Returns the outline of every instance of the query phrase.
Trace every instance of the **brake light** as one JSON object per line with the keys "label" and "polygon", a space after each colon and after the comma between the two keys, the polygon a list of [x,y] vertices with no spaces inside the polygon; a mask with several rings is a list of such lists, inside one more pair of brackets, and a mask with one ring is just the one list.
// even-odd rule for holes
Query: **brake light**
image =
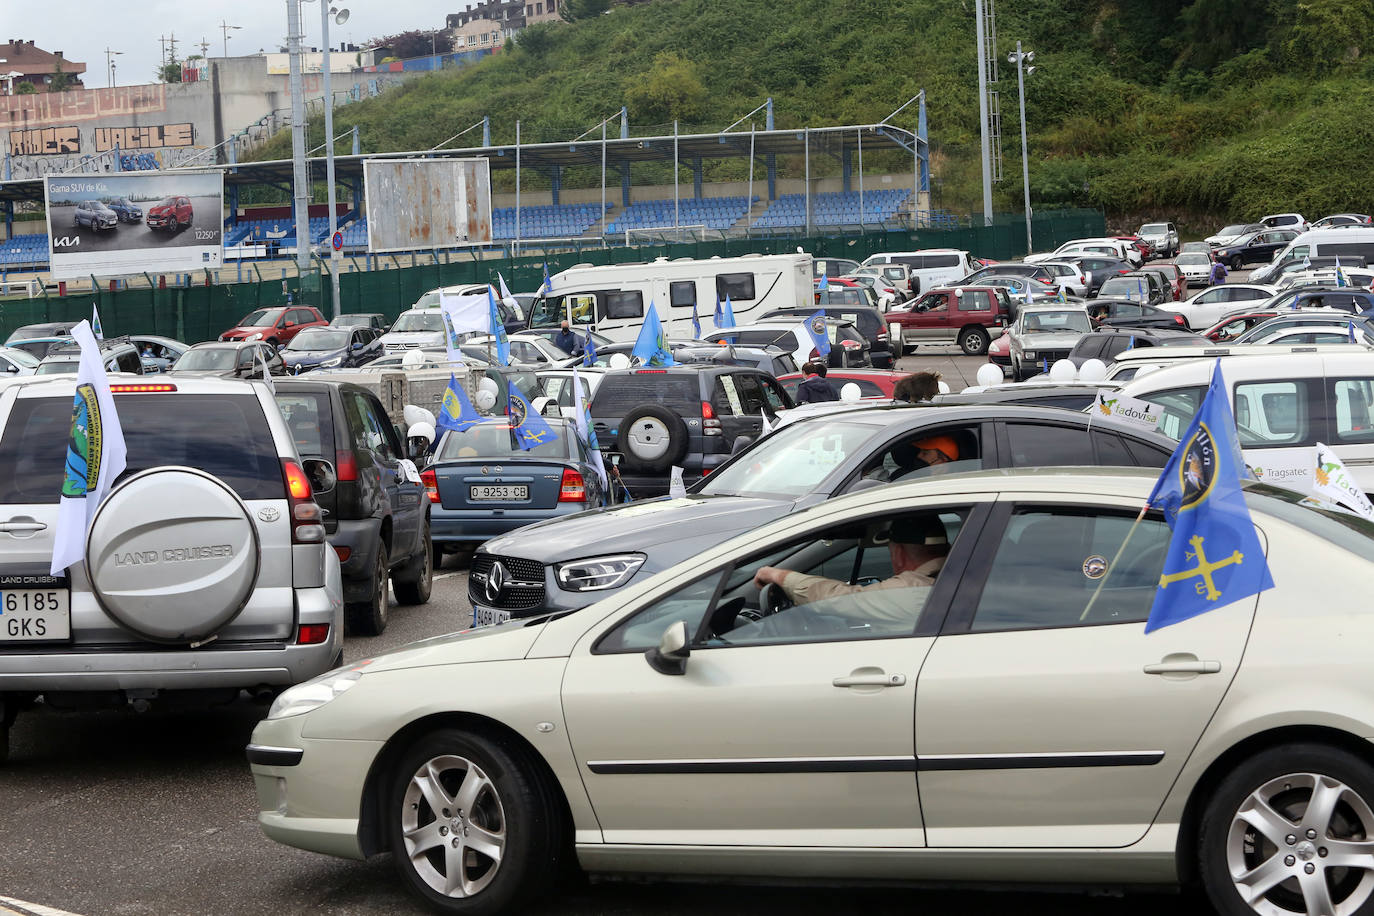
{"label": "brake light", "polygon": [[327,641],[329,633],[329,624],[301,624],[298,628],[296,643],[300,645],[315,645],[322,644]]}
{"label": "brake light", "polygon": [[857,350],[862,349],[862,343],[852,340],[845,339],[840,341],[841,346],[849,350]]}
{"label": "brake light", "polygon": [[299,463],[293,459],[282,459],[283,476],[288,497],[293,544],[316,544],[325,542],[325,532],[320,508],[313,500],[309,480]]}
{"label": "brake light", "polygon": [[1041,278],[1037,277],[1036,279],[1040,282],[1045,285],[1053,285],[1053,281],[1045,278]]}
{"label": "brake light", "polygon": [[357,481],[358,477],[356,458],[352,450],[337,450],[336,455],[336,478],[340,481]]}
{"label": "brake light", "polygon": [[333,545],[336,553],[340,562],[347,562],[351,556],[351,547],[337,545]]}
{"label": "brake light", "polygon": [[701,404],[701,412],[703,420],[710,420],[715,419],[715,414],[712,406],[709,401],[703,401]]}
{"label": "brake light", "polygon": [[435,504],[440,503],[440,497],[437,485],[437,475],[433,469],[424,470],[420,475],[430,502]]}
{"label": "brake light", "polygon": [[1180,325],[1184,324],[1184,318],[1180,315],[1175,315],[1175,320],[1176,324]]}
{"label": "brake light", "polygon": [[174,392],[178,389],[175,384],[165,383],[145,383],[141,384],[110,384],[110,392],[115,393],[149,393]]}
{"label": "brake light", "polygon": [[563,472],[558,502],[586,502],[585,480],[580,472],[567,467]]}
{"label": "brake light", "polygon": [[635,374],[666,374],[666,369],[641,369],[635,370]]}

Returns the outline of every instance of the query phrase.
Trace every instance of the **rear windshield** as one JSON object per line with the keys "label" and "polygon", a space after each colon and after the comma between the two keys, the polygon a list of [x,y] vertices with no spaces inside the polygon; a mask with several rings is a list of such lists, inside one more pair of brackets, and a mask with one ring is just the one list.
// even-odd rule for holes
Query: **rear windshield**
{"label": "rear windshield", "polygon": [[658,404],[680,413],[700,415],[701,403],[699,380],[696,374],[675,374],[656,372],[650,370],[605,378],[595,394],[591,408],[592,415],[599,417],[620,417],[641,406],[648,404]]}
{"label": "rear windshield", "polygon": [[327,392],[289,392],[277,391],[275,397],[297,449],[298,455],[334,459],[335,453],[331,414]]}
{"label": "rear windshield", "polygon": [[557,438],[543,442],[526,451],[514,444],[509,424],[497,421],[488,421],[473,426],[462,432],[452,431],[446,433],[441,443],[437,459],[441,461],[448,460],[529,457],[568,460],[570,443],[565,430],[556,433]]}
{"label": "rear windshield", "polygon": [[[285,498],[281,466],[267,422],[257,398],[251,395],[183,395],[150,394],[114,396],[128,451],[126,476],[154,467],[176,465],[201,469],[223,480],[244,500]],[[0,477],[0,504],[58,503],[72,418],[72,399],[68,398],[21,398],[16,401],[0,438],[0,466],[8,470]]]}
{"label": "rear windshield", "polygon": [[175,370],[207,371],[220,371],[233,369],[236,364],[238,349],[229,347],[215,347],[211,348],[193,348],[187,351],[172,365]]}

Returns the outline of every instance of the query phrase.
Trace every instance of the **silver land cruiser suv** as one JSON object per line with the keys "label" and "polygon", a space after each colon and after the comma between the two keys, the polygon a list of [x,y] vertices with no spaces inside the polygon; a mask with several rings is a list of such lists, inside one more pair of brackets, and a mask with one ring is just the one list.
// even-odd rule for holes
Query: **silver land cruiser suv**
{"label": "silver land cruiser suv", "polygon": [[339,562],[327,545],[320,510],[313,499],[308,464],[303,467],[272,394],[263,383],[213,378],[184,378],[155,382],[131,375],[114,375],[110,382],[128,448],[127,467],[93,517],[84,558],[57,578],[49,575],[73,409],[74,377],[17,379],[0,389],[0,733],[0,760],[5,759],[13,717],[41,696],[46,706],[63,709],[127,703],[140,711],[161,698],[227,703],[245,689],[262,697],[323,673],[341,662],[343,606]]}

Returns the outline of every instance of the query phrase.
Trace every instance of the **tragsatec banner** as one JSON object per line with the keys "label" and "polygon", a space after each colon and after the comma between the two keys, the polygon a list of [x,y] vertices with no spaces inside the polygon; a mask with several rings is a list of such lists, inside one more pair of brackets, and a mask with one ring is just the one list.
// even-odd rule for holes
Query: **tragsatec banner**
{"label": "tragsatec banner", "polygon": [[222,264],[222,175],[217,172],[132,172],[94,175],[49,175],[44,178],[52,277],[56,279],[219,268]]}

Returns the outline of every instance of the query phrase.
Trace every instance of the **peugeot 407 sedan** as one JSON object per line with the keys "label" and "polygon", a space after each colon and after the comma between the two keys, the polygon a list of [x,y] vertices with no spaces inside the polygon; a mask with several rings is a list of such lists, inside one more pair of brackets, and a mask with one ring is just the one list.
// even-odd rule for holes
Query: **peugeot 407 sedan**
{"label": "peugeot 407 sedan", "polygon": [[[1368,685],[1374,626],[1361,585],[1374,576],[1374,525],[1278,488],[1247,484],[1244,497],[1266,550],[1274,588],[1240,599],[1222,596],[1213,611],[1146,633],[1171,534],[1161,514],[1142,510],[1158,472],[1077,468],[953,475],[859,493],[799,512],[720,544],[585,611],[430,639],[338,670],[279,696],[248,748],[264,833],[290,846],[359,860],[388,850],[403,885],[440,912],[502,914],[550,888],[569,859],[589,873],[723,879],[1200,885],[1219,914],[1364,913],[1374,901],[1374,705]],[[1190,590],[1207,575],[1200,551],[1194,577],[1170,585]]]}

